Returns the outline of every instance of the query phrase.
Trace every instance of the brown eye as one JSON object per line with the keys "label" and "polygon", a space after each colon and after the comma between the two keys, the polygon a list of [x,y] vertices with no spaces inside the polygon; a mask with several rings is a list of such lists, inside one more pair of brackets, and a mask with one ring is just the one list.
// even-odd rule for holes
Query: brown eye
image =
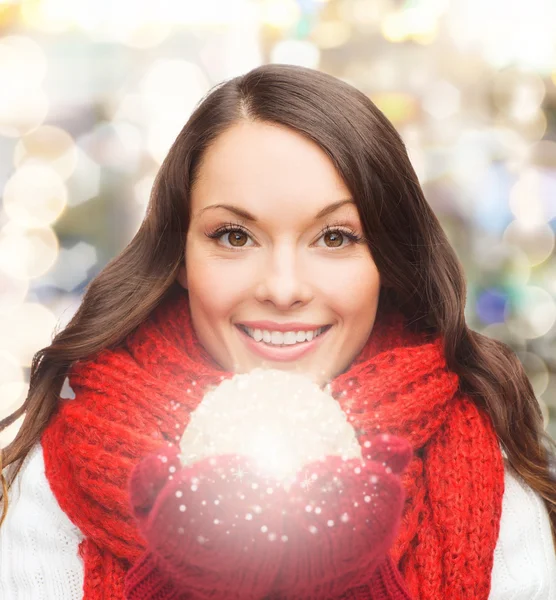
{"label": "brown eye", "polygon": [[246,244],[248,240],[248,236],[242,231],[237,230],[228,233],[228,241],[232,247],[241,247]]}
{"label": "brown eye", "polygon": [[323,238],[325,243],[329,247],[338,247],[342,245],[343,241],[343,236],[341,232],[337,231],[331,231],[324,234]]}

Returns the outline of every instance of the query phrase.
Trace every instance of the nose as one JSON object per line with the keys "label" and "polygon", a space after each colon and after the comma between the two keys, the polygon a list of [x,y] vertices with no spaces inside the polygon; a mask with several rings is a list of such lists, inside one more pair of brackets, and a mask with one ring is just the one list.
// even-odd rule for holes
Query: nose
{"label": "nose", "polygon": [[262,303],[271,304],[277,308],[284,311],[300,307],[310,302],[313,297],[313,289],[308,275],[297,255],[294,247],[276,246],[261,263],[255,294],[256,299]]}

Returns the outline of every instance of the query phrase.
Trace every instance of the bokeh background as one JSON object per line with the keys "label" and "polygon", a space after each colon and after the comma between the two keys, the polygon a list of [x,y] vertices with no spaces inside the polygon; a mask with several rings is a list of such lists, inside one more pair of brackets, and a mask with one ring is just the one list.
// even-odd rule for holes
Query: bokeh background
{"label": "bokeh background", "polygon": [[[72,318],[89,281],[132,239],[143,217],[153,180],[167,150],[194,107],[212,85],[267,62],[294,63],[324,70],[360,88],[382,109],[402,135],[425,192],[463,263],[468,279],[467,319],[471,328],[506,342],[517,352],[533,384],[551,434],[556,438],[556,257],[554,246],[556,223],[556,0],[171,0],[0,0],[0,417],[13,412],[26,398],[32,355]],[[22,419],[0,434],[0,446],[10,443]]]}

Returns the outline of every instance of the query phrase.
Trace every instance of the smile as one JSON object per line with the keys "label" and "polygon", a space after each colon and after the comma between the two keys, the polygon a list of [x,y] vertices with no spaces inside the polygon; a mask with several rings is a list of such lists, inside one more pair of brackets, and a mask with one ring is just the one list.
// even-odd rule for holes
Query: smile
{"label": "smile", "polygon": [[290,345],[295,345],[312,340],[322,334],[327,327],[321,327],[315,330],[299,331],[275,331],[255,329],[241,325],[238,326],[253,339],[257,342],[261,342],[275,346]]}
{"label": "smile", "polygon": [[281,331],[253,328],[238,324],[237,328],[250,351],[266,359],[276,361],[290,361],[298,359],[317,348],[321,343],[332,326],[328,325],[315,329],[290,331]]}

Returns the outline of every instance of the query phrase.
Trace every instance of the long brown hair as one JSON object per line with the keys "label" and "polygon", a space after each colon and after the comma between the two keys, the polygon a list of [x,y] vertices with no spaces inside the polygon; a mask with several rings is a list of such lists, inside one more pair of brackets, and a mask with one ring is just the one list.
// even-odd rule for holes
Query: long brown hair
{"label": "long brown hair", "polygon": [[[0,431],[26,412],[25,419],[14,441],[0,453],[5,465],[13,465],[6,484],[10,486],[24,459],[57,409],[62,385],[72,363],[105,348],[116,346],[151,313],[176,279],[182,261],[189,216],[189,196],[205,151],[217,136],[240,120],[260,121],[290,128],[318,144],[334,163],[356,201],[371,252],[383,282],[378,310],[393,306],[402,311],[416,329],[443,332],[448,366],[459,375],[462,389],[490,415],[501,444],[512,467],[545,499],[553,526],[556,531],[556,487],[550,476],[550,461],[554,453],[554,442],[544,433],[542,415],[530,383],[519,360],[508,346],[468,329],[464,316],[466,286],[462,268],[434,213],[426,201],[400,135],[366,95],[338,79],[318,71],[287,65],[265,65],[216,86],[200,103],[176,139],[156,178],[144,221],[130,244],[91,281],[79,308],[67,326],[56,334],[51,344],[37,352],[33,358],[28,396],[20,409],[0,422]],[[1,524],[8,506],[5,501]]]}

